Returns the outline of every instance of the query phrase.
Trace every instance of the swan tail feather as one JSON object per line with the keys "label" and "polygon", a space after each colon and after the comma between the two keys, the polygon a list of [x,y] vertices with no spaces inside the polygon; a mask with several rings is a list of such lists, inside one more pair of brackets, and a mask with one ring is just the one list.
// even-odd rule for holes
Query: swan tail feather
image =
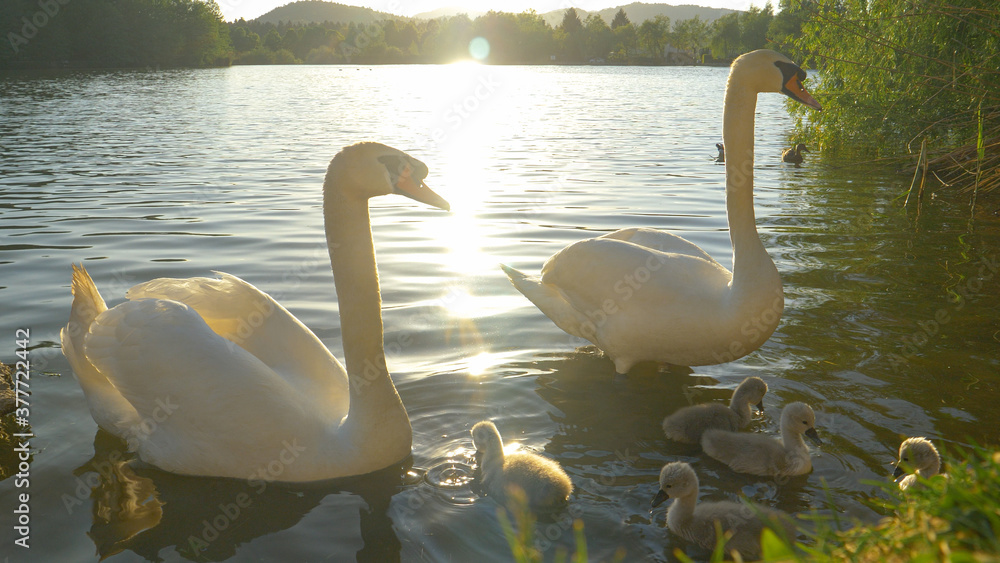
{"label": "swan tail feather", "polygon": [[596,326],[586,315],[576,310],[557,287],[551,284],[544,283],[541,279],[527,275],[507,265],[501,264],[502,268],[516,289],[528,299],[560,328],[570,334],[593,342],[596,338]]}
{"label": "swan tail feather", "polygon": [[95,318],[101,313],[108,309],[91,277],[84,267],[72,264],[73,272],[71,286],[71,292],[73,299],[69,321],[60,331],[60,338],[63,352],[78,378],[94,379],[102,377],[93,367],[83,353],[83,340]]}
{"label": "swan tail feather", "polygon": [[108,309],[93,280],[85,268],[74,264],[71,288],[73,299],[69,322],[59,331],[62,350],[83,390],[93,417],[100,427],[128,441],[131,448],[135,447],[129,429],[138,418],[135,409],[126,401],[115,387],[101,371],[94,365],[86,353],[85,340],[97,318]]}

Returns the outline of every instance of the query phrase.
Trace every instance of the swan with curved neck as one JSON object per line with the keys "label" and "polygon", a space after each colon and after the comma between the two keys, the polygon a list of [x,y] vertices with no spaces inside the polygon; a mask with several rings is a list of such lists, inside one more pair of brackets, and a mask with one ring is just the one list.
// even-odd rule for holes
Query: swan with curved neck
{"label": "swan with curved neck", "polygon": [[92,416],[99,426],[128,442],[140,459],[165,470],[181,474],[293,482],[312,481],[370,473],[402,461],[410,454],[412,434],[408,416],[386,368],[380,294],[368,209],[369,198],[394,192],[446,210],[449,204],[424,184],[427,166],[403,152],[378,143],[361,143],[344,148],[330,163],[324,186],[325,229],[339,305],[346,369],[309,329],[267,294],[234,276],[220,273],[220,278],[156,279],[129,289],[126,302],[108,310],[88,272],[75,266],[72,285],[74,298],[69,322],[61,332],[62,347],[85,394]]}
{"label": "swan with curved neck", "polygon": [[781,279],[757,233],[753,205],[754,114],[758,92],[780,92],[815,109],[822,109],[801,85],[806,73],[783,55],[769,50],[758,50],[739,57],[732,65],[726,89],[722,139],[726,150],[726,208],[733,250],[732,273],[696,245],[676,235],[645,228],[625,229],[571,244],[553,256],[543,265],[541,279],[530,277],[510,267],[502,266],[516,288],[564,331],[594,343],[612,359],[620,375],[642,360],[692,366],[725,363],[750,353],[766,342],[777,326],[784,306]]}

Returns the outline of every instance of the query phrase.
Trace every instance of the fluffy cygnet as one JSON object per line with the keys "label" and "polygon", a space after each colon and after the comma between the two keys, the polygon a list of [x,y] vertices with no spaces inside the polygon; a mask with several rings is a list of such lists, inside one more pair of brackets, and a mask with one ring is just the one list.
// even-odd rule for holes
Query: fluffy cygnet
{"label": "fluffy cygnet", "polygon": [[572,481],[557,462],[528,452],[517,452],[505,456],[501,437],[495,425],[488,420],[476,424],[472,429],[472,436],[482,473],[482,484],[488,495],[503,499],[508,490],[516,487],[523,491],[532,510],[546,510],[558,507],[566,502],[572,490]]}
{"label": "fluffy cygnet", "polygon": [[700,404],[682,408],[665,418],[662,425],[666,438],[680,442],[698,444],[703,433],[709,429],[717,429],[729,431],[736,431],[747,427],[751,421],[751,405],[755,405],[759,410],[763,411],[762,400],[767,391],[767,385],[760,377],[748,377],[741,382],[734,392],[728,407],[718,403]]}
{"label": "fluffy cygnet", "polygon": [[893,475],[894,479],[898,478],[909,470],[914,472],[905,476],[898,482],[900,489],[904,490],[918,484],[918,476],[926,479],[938,474],[940,470],[941,460],[938,452],[933,444],[924,437],[913,437],[905,440],[901,445],[899,451],[899,458]]}
{"label": "fluffy cygnet", "polygon": [[764,435],[713,430],[706,431],[702,437],[701,444],[704,451],[712,457],[728,465],[735,471],[763,476],[793,476],[808,473],[812,468],[809,450],[802,437],[803,433],[819,446],[821,442],[815,428],[815,415],[811,407],[804,403],[797,402],[787,405],[783,410],[781,420],[781,439],[777,440]]}
{"label": "fluffy cygnet", "polygon": [[723,532],[733,534],[724,547],[726,552],[738,551],[743,558],[757,560],[761,555],[760,537],[764,526],[774,529],[780,536],[783,532],[790,542],[796,538],[795,526],[788,514],[771,508],[727,501],[698,503],[699,482],[696,473],[689,464],[682,462],[672,462],[662,468],[659,479],[660,489],[651,503],[654,508],[667,499],[675,499],[667,512],[667,526],[674,533],[707,549],[714,549],[716,542],[715,522],[719,521]]}

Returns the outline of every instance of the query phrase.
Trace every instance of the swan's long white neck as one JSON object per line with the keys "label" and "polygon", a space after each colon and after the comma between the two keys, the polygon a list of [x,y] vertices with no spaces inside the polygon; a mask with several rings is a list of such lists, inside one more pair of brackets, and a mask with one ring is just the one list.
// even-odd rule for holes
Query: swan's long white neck
{"label": "swan's long white neck", "polygon": [[[346,370],[348,374],[350,403],[347,417],[344,423],[351,430],[348,434],[354,437],[358,448],[369,452],[377,449],[366,443],[366,435],[377,436],[384,442],[386,434],[381,428],[399,428],[403,420],[407,429],[409,425],[405,410],[388,374],[384,352],[379,283],[370,224],[367,199],[353,196],[341,189],[342,178],[332,173],[324,187],[324,214],[327,239],[331,262],[338,298]],[[407,432],[400,439],[410,440],[411,433]],[[400,460],[387,460],[387,465]]]}
{"label": "swan's long white neck", "polygon": [[754,122],[757,94],[755,90],[746,88],[735,68],[728,80],[725,98],[723,125],[723,138],[726,154],[726,206],[733,252],[733,289],[761,285],[777,276],[777,271],[759,238],[756,227],[753,202]]}

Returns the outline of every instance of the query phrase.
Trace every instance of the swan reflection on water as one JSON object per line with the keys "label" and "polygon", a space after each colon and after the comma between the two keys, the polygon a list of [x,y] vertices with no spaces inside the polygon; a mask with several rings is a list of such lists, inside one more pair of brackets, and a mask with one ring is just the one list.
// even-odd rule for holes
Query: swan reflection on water
{"label": "swan reflection on water", "polygon": [[[401,546],[388,513],[391,498],[404,484],[410,461],[365,476],[307,484],[269,483],[236,479],[182,476],[162,471],[141,462],[126,451],[126,443],[100,429],[94,440],[94,457],[74,471],[80,485],[69,503],[87,504],[89,495],[93,521],[89,535],[102,559],[127,550],[151,561],[161,560],[160,552],[173,547],[185,559],[219,561],[234,557],[241,546],[261,537],[295,527],[311,513],[324,506],[324,499],[338,496],[335,508],[324,513],[322,526],[329,531],[326,540],[345,545],[356,544],[358,527],[363,541],[356,554],[358,560],[381,561],[398,560]],[[357,509],[357,519],[353,510],[344,509],[352,503]]]}

